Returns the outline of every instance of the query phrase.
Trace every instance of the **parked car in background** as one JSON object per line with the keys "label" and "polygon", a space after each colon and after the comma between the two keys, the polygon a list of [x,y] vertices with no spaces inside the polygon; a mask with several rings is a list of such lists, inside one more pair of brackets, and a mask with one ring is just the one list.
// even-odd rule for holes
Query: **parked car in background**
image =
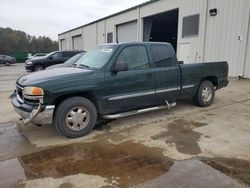
{"label": "parked car in background", "polygon": [[45,69],[48,67],[55,65],[64,63],[66,61],[75,55],[82,52],[83,51],[56,51],[50,53],[44,57],[32,59],[26,60],[25,64],[25,68],[27,72],[31,72],[40,71]]}
{"label": "parked car in background", "polygon": [[36,58],[40,58],[45,56],[48,54],[46,53],[37,53],[33,55],[28,57],[28,60]]}
{"label": "parked car in background", "polygon": [[53,68],[67,67],[72,65],[78,61],[80,59],[81,59],[86,52],[85,51],[83,52],[78,54],[74,56],[62,64],[54,65],[47,68],[46,69],[46,70],[55,69]]}
{"label": "parked car in background", "polygon": [[13,57],[5,55],[0,54],[0,64],[5,64],[6,66],[10,66],[11,64],[15,64],[16,63],[16,59]]}

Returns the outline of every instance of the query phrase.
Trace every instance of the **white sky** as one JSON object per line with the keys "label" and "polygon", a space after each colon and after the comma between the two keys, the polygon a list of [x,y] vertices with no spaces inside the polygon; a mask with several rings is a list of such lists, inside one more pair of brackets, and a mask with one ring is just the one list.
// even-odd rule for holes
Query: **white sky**
{"label": "white sky", "polygon": [[10,28],[23,31],[30,35],[41,36],[48,36],[54,40],[57,40],[57,34],[85,24],[95,20],[103,17],[131,7],[147,1],[149,0],[0,0],[0,27],[10,27]]}

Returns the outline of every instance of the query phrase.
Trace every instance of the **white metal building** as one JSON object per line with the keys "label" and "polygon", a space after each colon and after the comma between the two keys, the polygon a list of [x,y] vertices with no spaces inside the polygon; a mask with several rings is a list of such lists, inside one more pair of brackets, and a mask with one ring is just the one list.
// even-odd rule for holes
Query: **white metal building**
{"label": "white metal building", "polygon": [[58,35],[59,39],[59,50],[89,50],[99,44],[119,42],[154,41],[168,42],[172,43],[177,52],[177,59],[182,60],[186,63],[194,63],[214,61],[228,61],[230,68],[230,76],[236,77],[241,76],[250,79],[250,0],[152,0],[150,1],[96,21],[65,32]]}

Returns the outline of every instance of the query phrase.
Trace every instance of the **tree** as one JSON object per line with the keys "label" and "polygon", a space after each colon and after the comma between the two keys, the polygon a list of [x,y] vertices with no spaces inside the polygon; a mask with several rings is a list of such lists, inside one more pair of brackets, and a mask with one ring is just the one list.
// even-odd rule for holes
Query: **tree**
{"label": "tree", "polygon": [[57,41],[53,41],[48,37],[44,36],[34,37],[36,36],[31,36],[22,31],[14,30],[10,28],[1,28],[0,26],[0,54],[8,54],[18,52],[23,52],[28,53],[33,52],[31,53],[44,52],[49,52],[58,50],[58,43]]}

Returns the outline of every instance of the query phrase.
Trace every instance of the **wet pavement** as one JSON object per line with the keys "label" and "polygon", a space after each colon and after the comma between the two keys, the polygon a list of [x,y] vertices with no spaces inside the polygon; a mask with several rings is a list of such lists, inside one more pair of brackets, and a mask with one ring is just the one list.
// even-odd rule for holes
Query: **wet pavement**
{"label": "wet pavement", "polygon": [[5,160],[10,159],[21,156],[25,154],[34,152],[38,150],[38,148],[36,148],[31,144],[29,142],[24,136],[22,136],[19,130],[19,127],[14,123],[0,123],[0,159],[1,161]]}
{"label": "wet pavement", "polygon": [[167,124],[166,129],[167,127],[167,131],[164,131],[156,135],[152,136],[152,139],[156,140],[165,138],[166,139],[166,143],[173,144],[174,144],[177,150],[181,153],[183,153],[193,155],[197,155],[201,153],[201,150],[198,144],[198,140],[200,139],[202,133],[196,132],[192,129],[196,128],[207,125],[208,124],[190,121],[186,121],[181,119],[178,120],[176,120],[171,123]]}
{"label": "wet pavement", "polygon": [[176,188],[184,187],[197,188],[242,188],[247,187],[242,184],[234,180],[229,177],[205,164],[198,160],[192,159],[193,160],[176,161],[170,169],[168,173],[166,173],[159,177],[155,179],[136,186],[134,188]]}
{"label": "wet pavement", "polygon": [[51,149],[44,151],[20,157],[19,160],[24,168],[27,179],[35,179],[47,177],[60,178],[71,175],[82,174],[94,174],[106,178],[111,183],[114,178],[120,186],[118,187],[128,187],[132,185],[144,182],[148,180],[153,179],[168,171],[173,162],[173,161],[164,156],[159,149],[146,147],[142,144],[127,141],[116,145],[105,142],[96,141],[98,142],[85,143],[69,145]]}
{"label": "wet pavement", "polygon": [[250,180],[250,92],[250,80],[232,80],[228,87],[218,92],[214,104],[208,108],[199,108],[189,101],[178,101],[177,107],[169,111],[165,110],[138,115],[108,122],[98,126],[88,136],[77,139],[69,139],[59,135],[51,125],[45,125],[38,127],[31,124],[24,126],[20,123],[9,102],[8,97],[15,86],[15,80],[17,76],[24,73],[23,64],[15,66],[7,67],[0,67],[1,81],[0,99],[0,188],[19,187],[63,188],[84,187],[102,188],[127,187],[145,188],[152,187],[211,187],[215,188],[230,187],[250,187]]}

